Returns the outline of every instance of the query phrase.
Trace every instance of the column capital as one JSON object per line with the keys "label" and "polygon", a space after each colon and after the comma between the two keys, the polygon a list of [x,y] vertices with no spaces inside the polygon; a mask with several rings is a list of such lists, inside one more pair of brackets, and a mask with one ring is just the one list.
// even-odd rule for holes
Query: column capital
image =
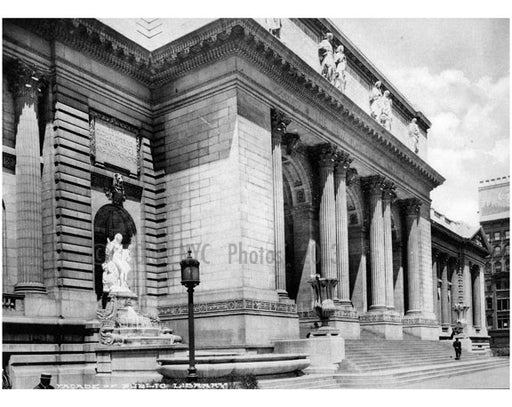
{"label": "column capital", "polygon": [[396,191],[396,185],[392,182],[393,181],[385,180],[383,184],[383,199],[386,200],[391,201],[395,199],[397,195],[396,194],[395,189]]}
{"label": "column capital", "polygon": [[339,156],[339,152],[338,148],[334,145],[330,143],[325,143],[314,146],[314,154],[318,161],[320,167],[325,167],[334,169],[334,167],[337,161]]}
{"label": "column capital", "polygon": [[342,150],[338,150],[338,153],[335,162],[336,167],[335,168],[337,172],[343,175],[345,175],[349,169],[353,159],[348,153]]}
{"label": "column capital", "polygon": [[287,155],[292,155],[296,152],[299,147],[300,142],[300,138],[298,134],[296,133],[288,133],[288,132],[283,134],[282,138],[282,142],[286,147],[286,151]]}
{"label": "column capital", "polygon": [[35,103],[45,89],[47,82],[47,75],[35,66],[17,59],[9,59],[4,64],[3,68],[8,80],[9,91],[12,93],[15,99],[23,99],[31,104]]}
{"label": "column capital", "polygon": [[419,213],[422,202],[417,198],[407,198],[409,199],[404,199],[400,201],[400,206],[404,212],[406,216],[417,216]]}
{"label": "column capital", "polygon": [[361,179],[361,185],[363,189],[373,195],[374,194],[382,194],[384,187],[385,178],[383,176],[379,175],[372,175],[362,178]]}
{"label": "column capital", "polygon": [[291,123],[291,119],[287,116],[281,111],[273,108],[271,111],[271,129],[272,137],[281,140],[282,136],[286,135],[286,130],[287,126]]}

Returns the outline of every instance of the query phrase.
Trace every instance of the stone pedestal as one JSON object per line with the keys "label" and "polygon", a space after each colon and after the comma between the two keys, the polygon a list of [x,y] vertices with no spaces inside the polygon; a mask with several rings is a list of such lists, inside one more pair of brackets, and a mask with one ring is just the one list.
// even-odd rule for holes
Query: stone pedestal
{"label": "stone pedestal", "polygon": [[423,340],[439,340],[439,326],[434,319],[431,319],[422,317],[420,313],[416,314],[418,315],[410,314],[403,318],[403,333],[411,335]]}
{"label": "stone pedestal", "polygon": [[400,315],[394,312],[385,312],[371,311],[360,317],[360,325],[362,330],[365,330],[377,335],[385,339],[393,339],[398,340],[403,338],[402,319]]}
{"label": "stone pedestal", "polygon": [[305,369],[305,372],[310,374],[317,373],[333,373],[337,371],[341,362],[345,359],[345,352],[344,339],[338,336],[327,336],[322,337],[316,337],[308,339],[290,340],[278,341],[274,342],[274,353],[290,354],[291,353],[299,353],[308,354],[311,364],[309,368]]}

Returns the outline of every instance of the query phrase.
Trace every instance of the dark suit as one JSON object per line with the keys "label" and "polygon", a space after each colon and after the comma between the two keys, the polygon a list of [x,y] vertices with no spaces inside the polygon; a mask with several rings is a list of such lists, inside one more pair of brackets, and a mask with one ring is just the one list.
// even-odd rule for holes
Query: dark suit
{"label": "dark suit", "polygon": [[458,360],[460,359],[461,355],[461,350],[462,352],[461,346],[461,342],[459,341],[455,341],[453,344],[453,345],[455,352],[455,359]]}

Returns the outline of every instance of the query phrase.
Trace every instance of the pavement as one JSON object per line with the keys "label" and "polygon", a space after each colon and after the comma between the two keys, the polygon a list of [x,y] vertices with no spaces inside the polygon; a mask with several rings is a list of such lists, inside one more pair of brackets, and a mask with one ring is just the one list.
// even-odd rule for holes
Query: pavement
{"label": "pavement", "polygon": [[510,389],[510,367],[498,367],[498,368],[464,374],[456,374],[442,378],[426,380],[418,383],[409,384],[399,387],[402,389]]}

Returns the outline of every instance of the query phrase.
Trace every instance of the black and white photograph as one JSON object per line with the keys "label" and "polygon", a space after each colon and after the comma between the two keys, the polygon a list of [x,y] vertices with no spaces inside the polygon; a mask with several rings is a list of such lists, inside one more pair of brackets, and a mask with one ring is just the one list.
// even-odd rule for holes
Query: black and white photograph
{"label": "black and white photograph", "polygon": [[266,2],[258,11],[218,10],[174,16],[170,5],[137,10],[125,17],[122,9],[101,17],[101,10],[24,10],[21,6],[2,18],[2,394],[16,389],[93,390],[226,390],[387,389],[400,390],[479,389],[490,398],[491,390],[510,389],[509,333],[510,127],[510,15],[463,10],[420,14],[377,14],[385,2],[369,2],[367,14],[345,15],[342,3],[309,4],[308,9],[277,8]]}

